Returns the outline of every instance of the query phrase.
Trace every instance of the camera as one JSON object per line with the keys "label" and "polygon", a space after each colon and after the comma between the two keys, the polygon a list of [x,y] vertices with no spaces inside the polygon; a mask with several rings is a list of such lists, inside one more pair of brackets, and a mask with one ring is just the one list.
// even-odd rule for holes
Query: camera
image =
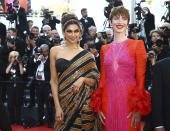
{"label": "camera", "polygon": [[164,46],[164,44],[163,40],[157,40],[156,42],[156,46],[159,47],[161,47],[163,44]]}
{"label": "camera", "polygon": [[22,57],[18,56],[14,56],[14,60],[17,61],[22,61]]}
{"label": "camera", "polygon": [[35,49],[35,54],[39,56],[39,55],[43,54],[42,51],[43,50],[39,47]]}
{"label": "camera", "polygon": [[105,7],[104,13],[105,17],[109,19],[109,16],[112,8],[120,6],[124,5],[123,4],[122,0],[105,0],[110,3],[107,5],[109,6]]}
{"label": "camera", "polygon": [[150,58],[154,58],[155,57],[154,53],[149,53],[148,56]]}
{"label": "camera", "polygon": [[131,23],[133,24],[129,24],[128,27],[129,31],[128,29],[128,34],[131,38],[131,34],[132,32],[135,33],[139,33],[141,29],[139,28],[141,27],[136,24],[138,23]]}
{"label": "camera", "polygon": [[163,33],[165,38],[170,38],[170,29],[168,27],[164,26],[159,28],[162,29]]}
{"label": "camera", "polygon": [[31,32],[29,33],[26,31],[23,32],[23,34],[27,37],[25,38],[34,39],[35,37],[36,36],[32,33]]}
{"label": "camera", "polygon": [[102,36],[103,39],[107,39],[107,35],[106,32],[101,32]]}
{"label": "camera", "polygon": [[12,3],[8,3],[6,4],[7,8],[7,15],[6,20],[9,20],[12,24],[16,18],[16,12],[12,5]]}
{"label": "camera", "polygon": [[137,20],[141,20],[142,18],[141,14],[142,12],[141,3],[144,2],[145,2],[145,0],[141,0],[138,4],[137,2],[137,5],[134,9],[135,13],[136,11]]}
{"label": "camera", "polygon": [[52,41],[52,43],[57,44],[59,44],[61,40],[60,38],[53,38]]}
{"label": "camera", "polygon": [[97,48],[96,47],[96,45],[94,44],[88,43],[87,42],[88,50],[93,49]]}
{"label": "camera", "polygon": [[44,9],[43,14],[46,19],[51,18],[51,16],[52,16],[54,12],[53,11],[49,11],[49,9]]}
{"label": "camera", "polygon": [[15,41],[14,36],[11,36],[7,38],[7,42],[11,43],[13,46],[15,43]]}

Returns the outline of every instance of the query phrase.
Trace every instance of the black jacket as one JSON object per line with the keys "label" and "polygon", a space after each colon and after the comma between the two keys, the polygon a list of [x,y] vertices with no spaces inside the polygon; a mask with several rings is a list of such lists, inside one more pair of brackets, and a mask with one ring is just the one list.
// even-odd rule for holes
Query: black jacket
{"label": "black jacket", "polygon": [[0,21],[0,37],[2,41],[2,43],[4,43],[6,38],[6,26],[2,23]]}
{"label": "black jacket", "polygon": [[[50,81],[50,66],[49,55],[44,65],[44,73],[45,81],[48,82]],[[41,61],[37,61],[35,64],[35,69],[36,67],[35,74],[36,76],[36,72],[38,67],[41,63]]]}
{"label": "black jacket", "polygon": [[152,104],[152,122],[154,127],[163,126],[164,126],[166,131],[170,131],[170,101],[169,103],[170,97],[170,57],[168,57],[156,63],[155,67],[154,65],[153,78],[153,85],[152,92],[151,96],[152,96],[151,100]]}
{"label": "black jacket", "polygon": [[150,39],[149,36],[151,30],[155,29],[155,16],[152,14],[150,13],[146,15],[145,18],[144,26],[147,39],[148,41]]}
{"label": "black jacket", "polygon": [[[23,34],[24,30],[25,31],[29,32],[29,29],[27,19],[26,12],[24,8],[22,7],[20,7],[16,16],[16,20],[15,18],[16,23],[16,27],[18,31],[19,34]],[[18,15],[18,20],[17,18]]]}
{"label": "black jacket", "polygon": [[83,35],[88,34],[88,28],[91,26],[96,26],[94,21],[92,17],[88,17],[86,18],[87,22],[86,23],[84,18],[79,19],[81,20],[80,21],[82,24],[84,28],[84,30]]}

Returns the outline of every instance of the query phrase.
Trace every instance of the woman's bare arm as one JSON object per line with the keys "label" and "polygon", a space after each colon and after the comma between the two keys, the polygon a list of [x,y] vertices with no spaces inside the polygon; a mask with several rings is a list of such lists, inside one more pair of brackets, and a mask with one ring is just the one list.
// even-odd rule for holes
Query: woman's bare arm
{"label": "woman's bare arm", "polygon": [[55,105],[56,110],[59,106],[60,107],[58,96],[58,75],[57,77],[55,62],[56,64],[56,56],[55,55],[57,51],[57,49],[58,48],[54,47],[50,50],[50,64],[51,78],[50,82],[51,86],[52,93]]}

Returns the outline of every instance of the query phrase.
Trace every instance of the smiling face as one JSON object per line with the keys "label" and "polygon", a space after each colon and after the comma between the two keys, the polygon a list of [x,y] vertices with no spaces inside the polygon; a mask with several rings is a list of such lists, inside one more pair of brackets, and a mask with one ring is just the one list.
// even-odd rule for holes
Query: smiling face
{"label": "smiling face", "polygon": [[63,33],[63,34],[65,37],[66,41],[73,44],[77,43],[77,42],[79,39],[81,35],[81,32],[79,26],[75,24],[71,24],[67,26]]}
{"label": "smiling face", "polygon": [[111,19],[110,23],[114,31],[114,33],[126,33],[126,30],[128,26],[128,18],[124,16],[120,15],[119,16],[117,15],[118,16],[113,16],[112,21]]}

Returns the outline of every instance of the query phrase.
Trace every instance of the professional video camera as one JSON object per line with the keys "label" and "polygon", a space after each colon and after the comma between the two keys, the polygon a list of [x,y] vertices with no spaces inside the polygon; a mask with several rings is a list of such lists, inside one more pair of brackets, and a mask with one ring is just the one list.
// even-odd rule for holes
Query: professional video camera
{"label": "professional video camera", "polygon": [[16,12],[12,5],[12,3],[8,3],[6,4],[7,8],[7,15],[6,19],[10,21],[12,24],[16,18]]}
{"label": "professional video camera", "polygon": [[53,11],[49,11],[49,9],[44,9],[43,14],[43,15],[44,18],[42,22],[44,27],[44,25],[48,25],[53,29],[55,29],[56,23],[59,24],[60,22],[60,20],[59,20],[54,16],[53,15],[54,12]]}
{"label": "professional video camera", "polygon": [[7,37],[7,42],[8,42],[14,45],[15,44],[15,40],[14,36],[9,36],[11,37]]}
{"label": "professional video camera", "polygon": [[51,18],[54,12],[53,11],[49,11],[49,9],[44,9],[43,14],[44,18],[47,18],[45,19]]}
{"label": "professional video camera", "polygon": [[115,7],[123,5],[123,2],[120,0],[105,0],[109,3],[107,7],[104,7],[104,13],[105,17],[109,19],[109,16],[112,8]]}
{"label": "professional video camera", "polygon": [[[122,6],[123,4],[122,0],[105,0],[109,3],[107,7],[104,7],[104,14],[106,18],[103,24],[104,28],[104,31],[108,22],[109,16],[112,8],[119,6]],[[109,26],[110,28],[110,25]]]}
{"label": "professional video camera", "polygon": [[142,11],[141,4],[143,2],[145,2],[145,0],[141,0],[138,4],[137,2],[137,5],[134,9],[135,13],[136,11],[137,20],[141,20],[142,18],[141,13],[142,15]]}

